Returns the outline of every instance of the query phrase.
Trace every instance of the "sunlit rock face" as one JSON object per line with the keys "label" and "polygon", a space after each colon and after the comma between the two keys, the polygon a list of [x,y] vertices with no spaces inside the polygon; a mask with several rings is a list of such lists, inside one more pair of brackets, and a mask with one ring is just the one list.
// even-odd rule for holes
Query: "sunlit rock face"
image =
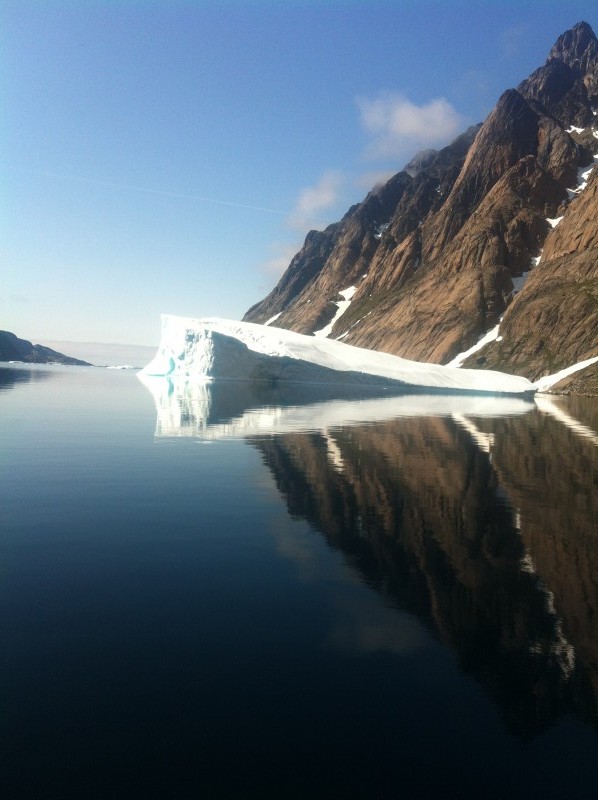
{"label": "sunlit rock face", "polygon": [[[529,280],[505,313],[501,326],[502,340],[491,344],[480,354],[466,362],[466,366],[472,366],[480,356],[484,359],[484,366],[495,369],[511,368],[516,373],[539,377],[543,371],[554,372],[559,368],[588,359],[598,354],[598,169],[594,169],[588,179],[587,185],[578,197],[571,200],[562,219],[547,236],[540,262],[530,273]],[[589,369],[585,378],[578,386],[578,390],[582,393],[596,388],[596,381]],[[567,383],[562,388],[567,391]]]}
{"label": "sunlit rock face", "polygon": [[263,323],[278,314],[275,325],[304,333],[317,331],[335,318],[342,290],[357,287],[349,308],[337,318],[329,336],[348,343],[391,353],[414,360],[446,363],[466,350],[501,321],[501,345],[482,349],[468,365],[520,373],[533,380],[598,354],[595,293],[598,214],[594,198],[595,174],[580,189],[579,170],[593,167],[598,150],[598,41],[589,25],[582,22],[558,38],[544,65],[518,86],[503,93],[487,120],[439,152],[426,152],[348,211],[343,219],[320,232],[312,231],[273,291],[248,311],[245,320]]}

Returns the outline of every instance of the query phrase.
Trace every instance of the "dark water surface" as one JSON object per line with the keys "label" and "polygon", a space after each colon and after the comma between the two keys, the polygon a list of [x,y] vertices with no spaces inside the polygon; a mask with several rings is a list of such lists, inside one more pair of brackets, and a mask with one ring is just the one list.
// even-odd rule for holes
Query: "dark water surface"
{"label": "dark water surface", "polygon": [[229,385],[204,388],[153,381],[144,386],[135,373],[88,368],[0,367],[0,785],[6,798],[594,798],[598,796],[598,401],[557,398],[497,402],[476,398],[392,398],[355,400]]}

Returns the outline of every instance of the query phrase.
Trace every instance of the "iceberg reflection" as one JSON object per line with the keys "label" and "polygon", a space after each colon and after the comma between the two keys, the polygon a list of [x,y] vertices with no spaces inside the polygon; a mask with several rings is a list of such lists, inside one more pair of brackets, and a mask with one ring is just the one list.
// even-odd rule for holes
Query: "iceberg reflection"
{"label": "iceberg reflection", "polygon": [[534,402],[522,397],[485,395],[389,394],[378,395],[336,386],[289,384],[274,386],[252,382],[222,382],[206,383],[140,373],[138,377],[153,396],[157,415],[155,435],[161,437],[193,437],[209,440],[287,433],[374,422],[401,417],[448,416],[502,417],[524,414],[534,409]]}

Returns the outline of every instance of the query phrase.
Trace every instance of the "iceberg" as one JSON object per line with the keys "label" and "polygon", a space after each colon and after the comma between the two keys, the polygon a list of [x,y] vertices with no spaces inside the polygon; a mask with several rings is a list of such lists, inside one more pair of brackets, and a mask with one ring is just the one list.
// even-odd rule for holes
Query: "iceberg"
{"label": "iceberg", "polygon": [[199,381],[239,381],[267,383],[273,385],[285,383],[340,386],[400,392],[449,393],[481,393],[531,396],[537,388],[525,378],[493,371],[465,369],[411,361],[389,354],[351,346],[340,341],[299,334],[281,328],[217,318],[196,319],[165,314],[162,318],[161,341],[155,356],[141,371],[146,375],[176,377]]}

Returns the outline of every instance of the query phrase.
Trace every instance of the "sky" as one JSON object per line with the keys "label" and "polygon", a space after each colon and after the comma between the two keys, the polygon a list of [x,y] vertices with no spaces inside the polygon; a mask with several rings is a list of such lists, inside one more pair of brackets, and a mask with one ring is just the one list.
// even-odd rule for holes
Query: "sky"
{"label": "sky", "polygon": [[515,86],[544,61],[557,36],[583,19],[598,31],[596,0],[539,1],[379,0],[103,0],[0,0],[0,85],[4,101],[0,127],[0,327],[35,342],[64,341],[158,345],[161,313],[237,318],[272,289],[309,230],[335,222],[379,181],[400,170],[419,149],[445,146],[469,125],[483,121],[505,89]]}

